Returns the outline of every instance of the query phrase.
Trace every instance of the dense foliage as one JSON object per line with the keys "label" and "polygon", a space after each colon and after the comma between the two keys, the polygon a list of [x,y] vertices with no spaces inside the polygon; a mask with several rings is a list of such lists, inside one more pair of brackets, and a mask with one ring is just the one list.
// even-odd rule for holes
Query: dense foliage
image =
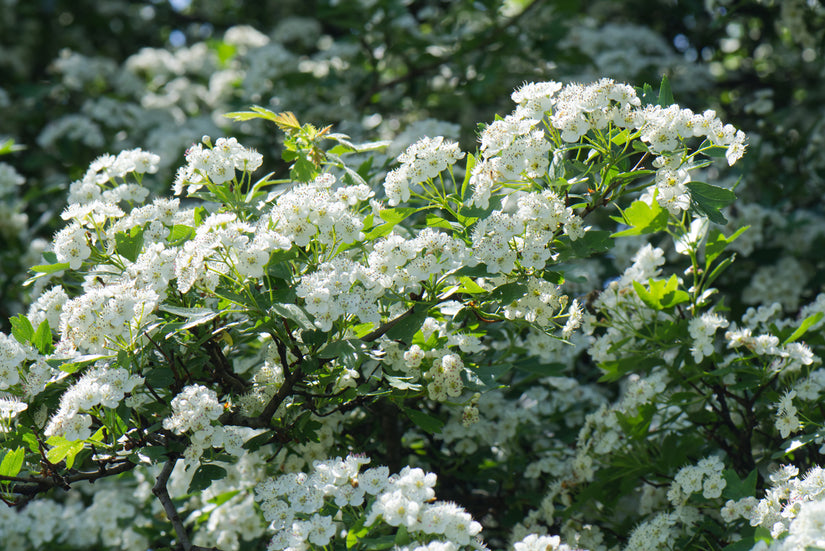
{"label": "dense foliage", "polygon": [[0,235],[0,441],[0,540],[7,549],[479,549],[800,549],[825,547],[825,464],[822,260],[823,237],[822,69],[825,8],[812,1],[693,2],[435,1],[283,2],[10,2],[0,5]]}

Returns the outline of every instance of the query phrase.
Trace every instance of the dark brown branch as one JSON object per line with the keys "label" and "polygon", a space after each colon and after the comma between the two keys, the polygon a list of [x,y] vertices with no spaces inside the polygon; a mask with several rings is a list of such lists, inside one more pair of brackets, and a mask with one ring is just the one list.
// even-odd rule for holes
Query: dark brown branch
{"label": "dark brown branch", "polygon": [[237,425],[246,426],[252,428],[269,428],[271,420],[281,403],[292,393],[294,385],[300,380],[303,375],[302,369],[298,365],[295,370],[285,377],[284,383],[281,386],[278,391],[269,401],[260,415],[253,417],[248,417],[235,412],[228,412],[222,415],[219,420],[223,425]]}
{"label": "dark brown branch", "polygon": [[209,548],[192,545],[191,541],[185,527],[169,494],[167,486],[168,480],[172,472],[177,461],[176,457],[167,460],[158,476],[151,492],[159,499],[169,520],[175,531],[178,542],[176,548],[185,551],[222,551],[218,548],[214,547]]}
{"label": "dark brown branch", "polygon": [[159,499],[166,513],[166,515],[174,529],[179,543],[177,544],[185,551],[192,551],[192,545],[188,535],[168,492],[167,483],[177,461],[177,458],[169,458],[163,467],[161,472],[158,476],[151,492]]}
{"label": "dark brown branch", "polygon": [[249,388],[250,384],[237,376],[233,371],[226,357],[218,344],[211,339],[205,342],[206,349],[213,361],[213,365],[217,374],[221,380],[236,392],[242,394],[246,392]]}
{"label": "dark brown branch", "polygon": [[301,351],[297,345],[292,338],[292,332],[286,319],[283,319],[283,324],[288,336],[290,339],[292,345],[291,350],[294,355],[298,361],[303,361],[303,355]]}
{"label": "dark brown branch", "polygon": [[166,353],[158,343],[149,336],[148,332],[144,331],[144,335],[149,341],[164,358],[167,362],[173,374],[177,387],[181,388],[182,385],[180,376],[176,368],[174,360],[170,355]]}
{"label": "dark brown branch", "polygon": [[12,488],[12,493],[22,495],[32,496],[46,491],[54,487],[59,486],[65,488],[76,482],[83,481],[90,481],[92,483],[98,479],[123,473],[135,468],[135,464],[127,460],[123,460],[113,467],[109,468],[102,464],[98,470],[89,472],[82,472],[65,476],[39,479],[34,477],[21,479],[15,479],[15,477],[0,477],[7,480],[22,480],[26,482],[26,485],[17,485]]}
{"label": "dark brown branch", "polygon": [[360,340],[364,342],[372,342],[378,339],[395,326],[413,314],[415,306],[413,306],[397,317],[389,321],[363,337]]}

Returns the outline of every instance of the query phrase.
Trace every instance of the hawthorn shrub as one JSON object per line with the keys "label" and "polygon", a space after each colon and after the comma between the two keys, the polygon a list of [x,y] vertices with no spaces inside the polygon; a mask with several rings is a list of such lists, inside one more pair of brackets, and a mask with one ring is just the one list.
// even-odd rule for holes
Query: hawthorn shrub
{"label": "hawthorn shrub", "polygon": [[[37,4],[0,6],[5,50],[0,106],[5,121],[0,148],[0,229],[4,243],[0,292],[0,420],[1,537],[9,549],[285,549],[328,548],[705,549],[801,549],[825,546],[821,536],[822,374],[821,158],[819,117],[822,8],[811,1],[681,4],[664,8],[657,3],[396,2],[377,0],[356,14],[343,2],[259,4],[256,8],[110,1],[84,14],[80,4],[54,3],[56,17],[44,17]],[[99,42],[99,25],[121,26],[134,40]],[[617,83],[651,81],[664,74],[658,92]]]}
{"label": "hawthorn shrub", "polygon": [[[421,138],[405,150],[376,191],[367,157],[386,143],[351,143],[349,137],[261,107],[227,115],[236,120],[264,119],[282,130],[290,179],[262,175],[265,156],[231,138],[203,138],[187,150],[168,197],[152,195],[141,183],[161,162],[157,155],[136,149],[101,157],[71,187],[64,225],[27,283],[43,290],[26,314],[11,318],[12,335],[2,335],[5,454],[0,465],[8,540],[15,546],[227,548],[469,548],[512,545],[519,549],[695,547],[706,541],[750,547],[771,536],[814,542],[806,502],[816,505],[819,360],[801,339],[822,321],[821,300],[806,307],[804,318],[782,320],[765,308],[732,320],[713,282],[735,261],[728,248],[747,228],[726,234],[722,229],[733,192],[697,179],[718,162],[731,166],[745,153],[745,135],[708,110],[698,114],[674,104],[666,78],[657,94],[605,79],[591,84],[528,83],[513,92],[514,111],[484,126],[474,155],[441,136]],[[772,474],[774,459],[792,451],[796,462]],[[447,496],[460,502],[435,500],[436,472]],[[621,269],[605,286],[599,276]],[[813,473],[798,482],[799,465]],[[55,522],[34,529],[44,514]]]}

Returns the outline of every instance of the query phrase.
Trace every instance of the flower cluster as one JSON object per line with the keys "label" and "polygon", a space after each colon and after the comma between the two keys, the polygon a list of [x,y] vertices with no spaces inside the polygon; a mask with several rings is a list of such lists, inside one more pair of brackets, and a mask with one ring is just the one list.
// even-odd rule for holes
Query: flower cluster
{"label": "flower cluster", "polygon": [[700,316],[692,318],[688,324],[688,330],[691,337],[695,341],[691,349],[694,361],[698,363],[705,357],[712,355],[715,349],[713,339],[716,329],[728,327],[729,322],[718,314],[710,312],[705,312]]}
{"label": "flower cluster", "polygon": [[[527,288],[524,295],[504,307],[504,314],[507,319],[523,319],[528,322],[534,323],[540,327],[546,327],[551,325],[551,320],[566,306],[568,297],[560,293],[560,287],[545,280],[534,277],[530,277],[527,282]],[[575,312],[572,317],[575,321]]]}
{"label": "flower cluster", "polygon": [[336,180],[332,174],[323,174],[310,183],[296,186],[278,197],[270,212],[262,216],[258,224],[258,231],[262,244],[269,244],[287,250],[293,243],[299,247],[306,247],[313,241],[329,246],[338,243],[350,243],[363,238],[363,217],[353,212],[353,208],[363,201],[367,201],[373,194],[370,188],[364,184],[335,186]]}
{"label": "flower cluster", "polygon": [[696,465],[689,465],[684,467],[676,474],[668,492],[668,500],[676,507],[685,504],[690,496],[700,491],[705,499],[715,499],[720,497],[726,483],[722,476],[724,465],[718,457],[711,457],[700,460]]}
{"label": "flower cluster", "polygon": [[13,193],[20,186],[25,182],[25,178],[16,171],[14,167],[6,163],[0,163],[0,198]]}
{"label": "flower cluster", "polygon": [[465,155],[460,151],[457,142],[445,141],[442,135],[434,138],[422,138],[407,148],[397,159],[402,165],[388,173],[383,186],[390,206],[395,206],[410,199],[411,187],[434,178],[449,166],[451,166]]}
{"label": "flower cluster", "polygon": [[[588,352],[595,361],[608,361],[617,357],[616,345],[620,342],[626,347],[635,346],[636,339],[631,328],[639,327],[649,320],[662,315],[653,311],[642,302],[632,285],[633,281],[644,281],[661,275],[661,265],[665,262],[663,250],[647,244],[640,248],[633,258],[633,264],[626,269],[617,281],[611,281],[595,300],[594,305],[599,311],[608,313],[627,321],[619,326],[611,324],[604,333],[594,338]],[[589,314],[584,317],[585,333],[593,333],[597,319]]]}
{"label": "flower cluster", "polygon": [[585,231],[582,225],[582,219],[573,212],[556,193],[551,190],[540,192],[515,192],[509,196],[502,210],[493,211],[490,216],[482,219],[474,226],[472,235],[473,247],[477,260],[486,265],[489,273],[510,273],[518,263],[528,270],[542,270],[553,256],[553,250],[549,245],[561,230],[573,240],[582,237]]}
{"label": "flower cluster", "polygon": [[[799,469],[792,465],[785,465],[769,476],[772,486],[765,491],[765,496],[754,505],[751,500],[745,500],[741,504],[728,502],[726,506],[729,518],[735,512],[747,520],[753,526],[761,526],[769,530],[774,538],[789,530],[791,524],[798,516],[804,504],[819,502],[825,497],[825,469],[815,466],[808,471],[802,479],[798,477]],[[791,546],[783,549],[793,549],[798,547]]]}
{"label": "flower cluster", "polygon": [[276,532],[269,545],[268,550],[306,550],[311,544],[319,547],[328,545],[336,535],[339,521],[325,513],[333,503],[336,508],[351,507],[364,507],[368,494],[371,505],[366,507],[364,525],[371,530],[384,530],[383,526],[406,528],[411,537],[420,542],[410,545],[410,550],[423,546],[444,544],[456,550],[471,545],[481,528],[462,507],[451,503],[434,501],[436,476],[417,468],[406,467],[391,477],[386,467],[375,467],[359,472],[361,466],[369,462],[368,458],[350,455],[345,459],[338,458],[315,462],[311,473],[288,474],[263,482],[256,487],[256,500],[260,502],[265,518]]}
{"label": "flower cluster", "polygon": [[302,277],[296,289],[297,295],[304,299],[307,310],[314,316],[316,325],[326,332],[331,328],[334,321],[343,315],[354,315],[363,322],[380,322],[380,311],[374,306],[389,291],[400,293],[418,291],[420,283],[455,269],[470,261],[472,257],[469,250],[461,240],[431,228],[425,228],[414,239],[407,239],[394,233],[375,242],[365,265],[340,255],[319,265],[317,270]]}
{"label": "flower cluster", "polygon": [[[437,355],[433,359],[431,368],[427,371],[426,376],[430,381],[427,385],[428,394],[430,398],[436,401],[444,401],[451,397],[455,398],[461,395],[464,387],[461,377],[462,372],[464,369],[464,364],[460,356],[456,354],[443,353]],[[417,354],[410,354],[410,360],[414,363]],[[407,360],[407,353],[405,353],[405,360]]]}
{"label": "flower cluster", "polygon": [[[121,201],[139,202],[145,200],[149,190],[139,184],[140,180],[145,173],[153,174],[157,171],[160,157],[153,153],[137,149],[121,151],[117,156],[107,154],[100,157],[94,161],[81,179],[72,183],[69,189],[68,204],[84,204],[100,201],[107,203],[117,203]],[[138,183],[128,183],[124,180],[131,174],[138,178]]]}
{"label": "flower cluster", "polygon": [[241,427],[218,425],[214,424],[225,409],[219,401],[216,392],[201,385],[191,385],[184,388],[171,402],[172,415],[163,420],[163,427],[177,434],[190,433],[190,444],[184,452],[184,457],[188,465],[196,464],[206,448],[222,448],[231,455],[240,456],[244,454],[242,447],[246,433]]}
{"label": "flower cluster", "polygon": [[142,338],[142,332],[146,325],[154,319],[152,313],[155,309],[159,300],[158,294],[150,289],[140,288],[132,281],[128,280],[110,284],[97,284],[88,287],[85,294],[67,301],[63,306],[59,327],[64,345],[85,353],[98,354],[124,347],[130,346]]}
{"label": "flower cluster", "polygon": [[210,138],[205,135],[201,143],[195,144],[187,150],[185,156],[187,165],[178,170],[173,188],[175,195],[181,195],[185,184],[190,195],[209,182],[218,186],[236,178],[236,170],[248,173],[254,172],[261,166],[263,159],[262,155],[251,149],[245,148],[234,138],[218,138],[212,148]]}
{"label": "flower cluster", "polygon": [[[612,127],[626,129],[645,143],[650,153],[657,156],[654,161],[656,172],[655,184],[644,197],[649,204],[654,198],[674,215],[690,207],[690,194],[686,185],[690,182],[691,161],[681,154],[685,149],[684,141],[694,138],[704,138],[713,146],[726,148],[727,161],[732,166],[745,151],[745,134],[732,126],[723,124],[710,109],[699,115],[677,105],[665,106],[653,105],[643,106],[633,87],[605,79],[589,85],[571,84],[563,86],[556,82],[528,83],[512,94],[512,98],[518,105],[514,113],[491,124],[482,132],[481,143],[482,159],[473,170],[474,204],[486,208],[491,192],[507,182],[545,177],[549,171],[555,175],[555,169],[550,166],[549,158],[562,159],[557,153],[563,152],[567,144],[576,143],[588,132],[600,132]],[[536,126],[545,117],[551,128],[549,137]]]}
{"label": "flower cluster", "polygon": [[58,411],[51,419],[45,431],[47,436],[59,435],[69,440],[85,440],[91,436],[92,416],[82,412],[92,412],[99,406],[112,409],[117,407],[126,394],[130,393],[139,385],[143,383],[143,377],[129,374],[125,369],[118,367],[112,368],[107,364],[101,364],[86,373],[79,380],[62,394]]}
{"label": "flower cluster", "polygon": [[184,388],[171,402],[172,415],[163,420],[163,427],[179,435],[185,432],[195,432],[211,426],[211,422],[217,420],[223,411],[223,407],[219,403],[216,392],[201,385],[191,385]]}
{"label": "flower cluster", "polygon": [[797,431],[800,427],[800,421],[798,417],[798,410],[793,404],[793,398],[797,395],[796,391],[792,390],[787,392],[781,397],[780,401],[776,404],[777,416],[775,423],[776,429],[779,431],[782,438],[786,438],[792,433]]}
{"label": "flower cluster", "polygon": [[22,363],[31,356],[33,351],[27,351],[17,340],[6,334],[0,333],[0,390],[6,389],[20,381],[20,368]]}

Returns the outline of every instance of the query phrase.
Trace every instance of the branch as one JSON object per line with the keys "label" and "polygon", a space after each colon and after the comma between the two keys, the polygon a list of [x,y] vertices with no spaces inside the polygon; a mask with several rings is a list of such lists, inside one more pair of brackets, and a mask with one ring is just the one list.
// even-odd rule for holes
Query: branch
{"label": "branch", "polygon": [[373,342],[382,336],[396,325],[413,314],[415,306],[414,306],[409,309],[397,317],[389,321],[363,337],[359,338],[362,342]]}
{"label": "branch", "polygon": [[233,371],[226,357],[218,344],[211,339],[204,343],[207,351],[212,358],[213,362],[213,366],[219,377],[223,381],[235,391],[241,394],[245,393],[251,385],[236,375]]}
{"label": "branch", "polygon": [[247,417],[236,412],[232,413],[228,412],[222,415],[218,420],[225,425],[236,425],[247,426],[251,428],[269,428],[271,420],[280,405],[291,393],[295,384],[304,376],[299,364],[290,374],[285,376],[284,382],[273,397],[269,401],[260,415],[253,417]]}
{"label": "branch", "polygon": [[53,477],[40,479],[32,477],[28,478],[8,477],[0,477],[0,479],[15,481],[26,481],[27,485],[21,485],[14,486],[11,493],[22,495],[33,496],[39,493],[44,492],[56,486],[65,487],[79,481],[88,481],[93,482],[104,477],[120,474],[129,471],[137,465],[128,460],[124,460],[114,467],[107,469],[103,464],[98,470],[89,472],[81,472],[76,474],[60,477],[58,481]]}
{"label": "branch", "polygon": [[217,548],[206,548],[192,545],[186,530],[168,492],[167,483],[177,461],[177,458],[169,458],[158,476],[151,492],[159,499],[175,531],[179,543],[177,548],[187,551],[221,551]]}

